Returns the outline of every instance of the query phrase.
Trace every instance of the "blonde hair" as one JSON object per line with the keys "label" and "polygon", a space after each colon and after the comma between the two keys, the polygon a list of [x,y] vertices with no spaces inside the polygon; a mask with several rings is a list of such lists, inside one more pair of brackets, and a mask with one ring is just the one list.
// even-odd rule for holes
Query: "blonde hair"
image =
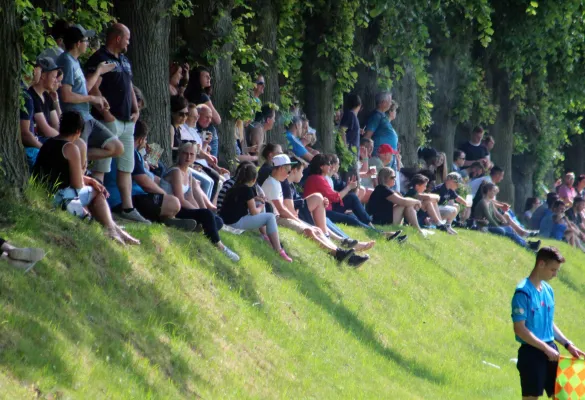
{"label": "blonde hair", "polygon": [[196,106],[197,111],[201,114],[202,111],[207,111],[211,113],[212,113],[212,111],[210,107],[205,104],[200,104]]}
{"label": "blonde hair", "polygon": [[393,169],[388,167],[384,167],[382,168],[381,168],[377,175],[378,183],[384,185],[388,182],[391,177],[395,177],[395,173]]}
{"label": "blonde hair", "polygon": [[[198,154],[200,150],[200,145],[197,143],[189,142],[185,142],[179,147],[177,157],[178,158],[178,156],[190,148],[193,147],[195,148],[195,154]],[[177,160],[178,163],[178,159]]]}
{"label": "blonde hair", "polygon": [[397,110],[399,106],[399,104],[394,100],[392,100],[391,105],[389,111],[389,112],[393,112]]}

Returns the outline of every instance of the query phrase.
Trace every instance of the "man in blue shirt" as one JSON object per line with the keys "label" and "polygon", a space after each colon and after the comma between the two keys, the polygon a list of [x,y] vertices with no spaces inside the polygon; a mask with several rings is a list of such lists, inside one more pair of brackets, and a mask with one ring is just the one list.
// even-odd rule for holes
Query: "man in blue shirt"
{"label": "man in blue shirt", "polygon": [[288,150],[292,152],[295,156],[308,162],[312,160],[313,156],[306,148],[301,141],[299,137],[302,131],[302,121],[300,117],[294,116],[291,121],[287,127],[286,137],[288,142]]}
{"label": "man in blue shirt", "polygon": [[554,340],[563,345],[573,357],[579,358],[585,354],[568,340],[554,322],[554,310],[555,306],[553,289],[547,282],[556,277],[561,266],[565,259],[555,247],[543,247],[537,253],[535,266],[530,275],[519,283],[512,298],[512,318],[516,339],[521,345],[519,349],[517,366],[520,376],[523,399],[538,399],[545,391],[550,398],[554,394],[554,390],[559,353]]}
{"label": "man in blue shirt", "polygon": [[555,200],[549,209],[546,210],[541,220],[539,233],[541,237],[550,238],[554,223],[553,218],[553,214],[558,213],[564,213],[565,205],[562,200]]}
{"label": "man in blue shirt", "polygon": [[379,147],[383,144],[389,144],[394,150],[398,150],[398,136],[391,124],[388,114],[388,112],[392,106],[392,97],[391,93],[385,92],[376,94],[376,109],[369,118],[365,130],[365,137],[370,138],[374,140],[374,153],[376,154]]}

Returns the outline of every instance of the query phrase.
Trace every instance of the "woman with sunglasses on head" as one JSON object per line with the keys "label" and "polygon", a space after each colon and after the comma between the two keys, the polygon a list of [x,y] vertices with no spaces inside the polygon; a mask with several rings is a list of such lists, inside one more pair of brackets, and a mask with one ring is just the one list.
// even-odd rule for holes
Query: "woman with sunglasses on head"
{"label": "woman with sunglasses on head", "polygon": [[177,95],[175,96],[171,96],[171,117],[170,140],[173,159],[177,158],[178,150],[182,143],[183,131],[184,130],[183,126],[185,123],[189,114],[188,105],[188,101],[183,97]]}
{"label": "woman with sunglasses on head", "polygon": [[194,197],[192,188],[194,184],[192,175],[189,168],[195,160],[197,147],[196,144],[190,142],[180,145],[176,164],[165,173],[160,182],[160,186],[168,193],[173,195],[178,198],[181,204],[181,210],[176,214],[176,218],[185,219],[191,219],[197,221],[202,227],[206,237],[226,255],[227,257],[236,262],[240,259],[238,255],[224,245],[219,236],[219,231],[223,225],[221,218],[215,216],[210,210],[199,207],[198,203]]}
{"label": "woman with sunglasses on head", "polygon": [[206,68],[201,66],[196,69],[194,78],[190,80],[186,90],[185,91],[185,96],[188,100],[190,102],[197,104],[205,104],[212,110],[212,123],[215,125],[220,125],[222,121],[211,100],[211,78],[210,71]]}

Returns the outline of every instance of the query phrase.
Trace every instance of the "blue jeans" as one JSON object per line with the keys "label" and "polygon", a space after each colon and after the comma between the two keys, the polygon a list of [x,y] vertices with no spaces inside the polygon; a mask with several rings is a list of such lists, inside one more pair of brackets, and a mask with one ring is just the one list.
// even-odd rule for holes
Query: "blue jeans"
{"label": "blue jeans", "polygon": [[527,245],[526,241],[521,237],[509,226],[503,226],[495,227],[491,226],[487,228],[490,233],[502,236],[508,237],[516,243],[525,248]]}
{"label": "blue jeans", "polygon": [[371,222],[371,218],[368,214],[364,207],[355,193],[349,192],[343,199],[343,206],[339,203],[334,203],[332,207],[333,211],[339,213],[343,213],[347,210],[351,210],[357,219],[363,224],[367,225]]}
{"label": "blue jeans", "polygon": [[213,191],[214,183],[213,179],[206,174],[202,172],[200,172],[193,168],[190,168],[189,170],[191,174],[196,180],[200,182],[201,188],[208,198],[212,200]]}
{"label": "blue jeans", "polygon": [[[315,224],[311,214],[307,208],[308,207],[303,207],[299,209],[299,213],[298,215],[301,220],[312,226],[315,226]],[[334,223],[328,218],[326,218],[326,222],[327,228],[337,235],[345,239],[350,237],[345,233]]]}
{"label": "blue jeans", "polygon": [[337,223],[343,223],[347,225],[360,227],[373,230],[377,232],[381,232],[367,224],[365,224],[358,219],[355,215],[351,214],[347,214],[334,211],[326,211],[326,215],[332,222]]}

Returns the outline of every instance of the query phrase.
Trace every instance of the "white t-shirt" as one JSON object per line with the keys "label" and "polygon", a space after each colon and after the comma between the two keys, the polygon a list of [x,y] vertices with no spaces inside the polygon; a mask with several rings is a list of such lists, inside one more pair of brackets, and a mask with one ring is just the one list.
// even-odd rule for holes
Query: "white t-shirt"
{"label": "white t-shirt", "polygon": [[488,176],[484,176],[479,178],[473,179],[475,180],[470,181],[469,185],[471,189],[473,197],[475,197],[480,187],[483,182],[491,182],[491,178],[488,174]]}
{"label": "white t-shirt", "polygon": [[194,141],[200,145],[202,147],[203,143],[200,135],[195,127],[190,127],[186,124],[181,125],[181,140],[190,141]]}
{"label": "white t-shirt", "polygon": [[265,181],[261,187],[265,194],[267,201],[272,205],[274,210],[274,214],[278,215],[278,210],[274,207],[273,200],[278,200],[283,201],[283,195],[281,183],[270,175]]}

